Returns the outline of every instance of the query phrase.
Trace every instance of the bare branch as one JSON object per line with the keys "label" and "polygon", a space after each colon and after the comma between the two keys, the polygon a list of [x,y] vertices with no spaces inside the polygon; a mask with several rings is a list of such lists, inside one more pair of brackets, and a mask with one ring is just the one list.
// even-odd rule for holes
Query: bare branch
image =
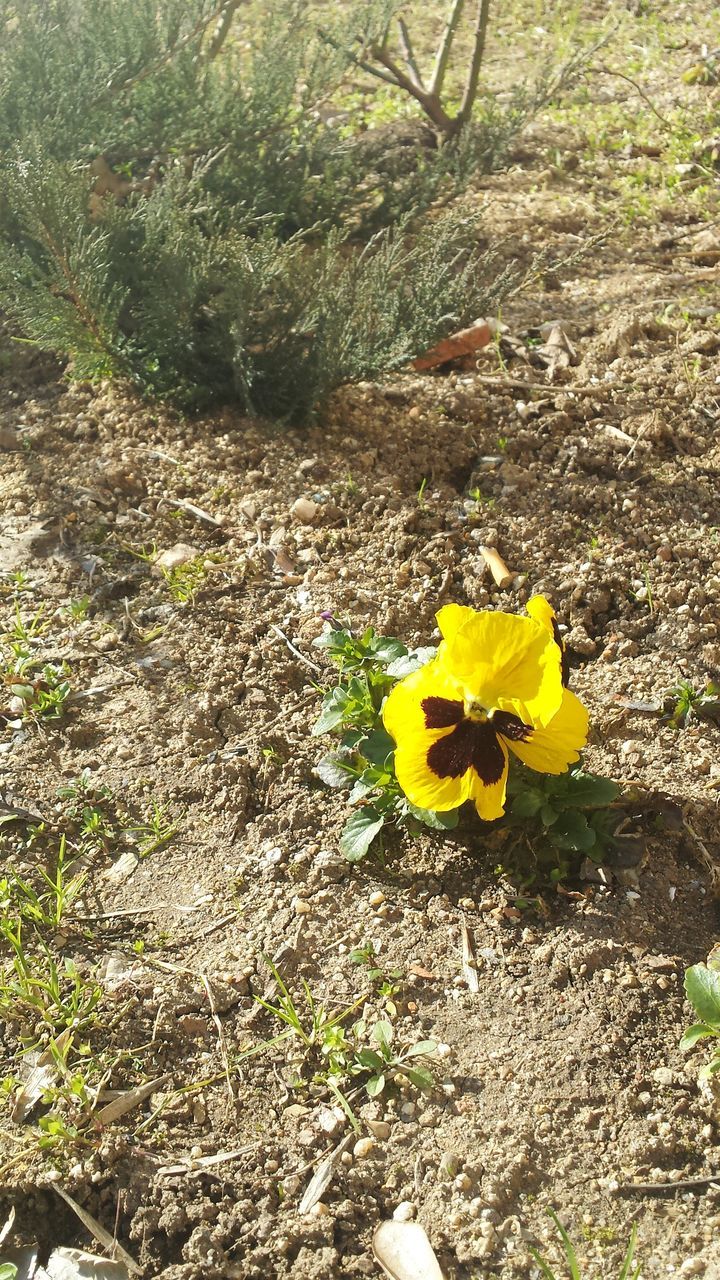
{"label": "bare branch", "polygon": [[403,58],[416,85],[420,89],[424,91],[424,87],[423,80],[416,59],[409,31],[403,18],[401,16],[398,20],[400,42]]}
{"label": "bare branch", "polygon": [[204,60],[211,61],[220,53],[231,27],[234,16],[243,0],[225,0],[225,7],[218,20],[217,26],[204,56]]}
{"label": "bare branch", "polygon": [[454,121],[454,132],[459,132],[469,120],[476,97],[480,73],[484,54],[491,0],[479,0],[472,58],[464,95],[460,109]]}
{"label": "bare branch", "polygon": [[374,66],[364,58],[354,53],[342,45],[328,32],[319,28],[318,33],[323,40],[332,47],[343,53],[349,62],[371,75],[397,88],[402,87],[396,78],[388,72]]}
{"label": "bare branch", "polygon": [[370,51],[375,60],[381,63],[394,78],[395,84],[404,90],[418,101],[429,118],[447,136],[453,135],[455,122],[443,109],[439,100],[435,95],[422,89],[401,70],[391,59],[383,47],[373,46]]}
{"label": "bare branch", "polygon": [[439,98],[442,92],[454,36],[464,8],[465,0],[452,0],[451,6],[444,31],[437,51],[435,65],[430,85],[429,92]]}

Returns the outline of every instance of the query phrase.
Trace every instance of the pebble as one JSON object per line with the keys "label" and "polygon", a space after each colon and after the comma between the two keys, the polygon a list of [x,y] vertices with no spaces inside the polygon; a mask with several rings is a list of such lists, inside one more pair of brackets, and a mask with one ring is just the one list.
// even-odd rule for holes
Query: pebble
{"label": "pebble", "polygon": [[414,1202],[408,1201],[402,1201],[396,1207],[393,1212],[393,1220],[400,1222],[406,1222],[411,1221],[416,1217],[417,1207]]}
{"label": "pebble", "polygon": [[659,1067],[653,1071],[653,1079],[655,1083],[666,1087],[672,1085],[674,1080],[673,1073],[670,1069],[663,1067]]}
{"label": "pebble", "polygon": [[379,906],[385,902],[385,896],[382,891],[378,890],[369,895],[368,901],[370,906],[374,908]]}
{"label": "pebble", "polygon": [[391,1125],[384,1121],[367,1120],[366,1125],[374,1137],[380,1141],[385,1141],[390,1137],[391,1129]]}
{"label": "pebble", "polygon": [[311,914],[311,906],[306,900],[296,897],[291,900],[291,907],[295,915],[299,916]]}
{"label": "pebble", "polygon": [[295,520],[302,524],[312,524],[316,518],[319,510],[319,505],[311,499],[300,497],[293,504],[291,508],[291,514]]}
{"label": "pebble", "polygon": [[371,1153],[375,1146],[375,1141],[371,1138],[361,1138],[353,1145],[353,1156],[357,1159],[364,1159]]}
{"label": "pebble", "polygon": [[445,1151],[441,1157],[439,1164],[439,1172],[450,1177],[454,1178],[459,1171],[462,1163],[461,1157],[454,1152],[450,1151]]}
{"label": "pebble", "polygon": [[679,1269],[679,1274],[683,1276],[690,1276],[703,1275],[706,1270],[706,1261],[699,1256],[687,1258],[682,1264]]}

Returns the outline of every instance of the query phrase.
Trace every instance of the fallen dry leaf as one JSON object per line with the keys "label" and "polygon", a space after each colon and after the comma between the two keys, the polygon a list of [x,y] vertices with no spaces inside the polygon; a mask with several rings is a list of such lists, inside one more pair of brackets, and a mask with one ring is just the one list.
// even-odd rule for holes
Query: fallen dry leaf
{"label": "fallen dry leaf", "polygon": [[472,325],[456,333],[441,341],[434,347],[413,361],[413,367],[417,372],[433,368],[463,356],[469,355],[490,343],[493,338],[492,329],[486,321],[479,319]]}

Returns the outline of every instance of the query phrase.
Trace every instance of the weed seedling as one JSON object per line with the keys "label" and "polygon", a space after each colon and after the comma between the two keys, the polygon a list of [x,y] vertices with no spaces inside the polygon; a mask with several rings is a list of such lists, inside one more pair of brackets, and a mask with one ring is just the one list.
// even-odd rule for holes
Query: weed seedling
{"label": "weed seedling", "polygon": [[350,1015],[366,1000],[364,996],[333,1014],[314,995],[306,981],[302,980],[302,996],[296,999],[270,960],[266,960],[278,989],[275,1003],[256,996],[257,1002],[286,1028],[279,1035],[249,1051],[247,1055],[265,1051],[293,1038],[298,1041],[299,1052],[293,1062],[293,1086],[297,1088],[309,1083],[324,1084],[340,1104],[355,1128],[357,1123],[346,1094],[350,1084],[363,1088],[370,1098],[382,1093],[389,1081],[407,1080],[418,1089],[430,1090],[434,1082],[433,1073],[423,1059],[431,1059],[437,1046],[430,1040],[395,1049],[393,1026],[384,1019],[369,1026],[363,1018],[349,1026]]}
{"label": "weed seedling", "polygon": [[[568,1233],[553,1210],[548,1208],[548,1214],[557,1228],[568,1268],[568,1280],[582,1280],[582,1275],[576,1251]],[[639,1280],[641,1269],[639,1264],[632,1265],[637,1237],[637,1225],[633,1224],[629,1242],[619,1275],[617,1280]],[[544,1280],[563,1280],[534,1248],[530,1247],[529,1251],[539,1267]]]}
{"label": "weed seedling", "polygon": [[138,857],[145,858],[167,844],[178,830],[178,823],[172,820],[167,813],[164,806],[155,801],[151,801],[150,808],[147,814],[145,822],[128,826],[124,829],[137,835],[139,839],[136,850]]}
{"label": "weed seedling", "polygon": [[703,689],[696,689],[688,681],[683,681],[669,690],[665,700],[665,708],[664,719],[678,728],[683,728],[696,719],[715,721],[720,720],[720,683],[711,680]]}
{"label": "weed seedling", "polygon": [[720,946],[711,951],[707,964],[698,964],[687,969],[685,975],[685,991],[688,999],[700,1020],[691,1026],[681,1038],[680,1049],[688,1050],[701,1040],[710,1039],[716,1041],[710,1061],[700,1071],[701,1078],[708,1079],[720,1073]]}

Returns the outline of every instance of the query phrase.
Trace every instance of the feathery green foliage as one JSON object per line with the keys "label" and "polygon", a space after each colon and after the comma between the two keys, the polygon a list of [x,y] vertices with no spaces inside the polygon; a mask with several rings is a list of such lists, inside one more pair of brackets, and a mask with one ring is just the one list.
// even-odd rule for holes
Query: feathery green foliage
{"label": "feathery green foliage", "polygon": [[335,127],[327,105],[342,86],[350,48],[370,48],[380,42],[397,5],[393,0],[365,0],[347,18],[312,4],[216,0],[0,0],[0,306],[14,319],[26,339],[69,360],[74,377],[127,376],[145,391],[194,408],[219,399],[237,399],[245,410],[301,420],[339,383],[398,367],[420,351],[502,300],[511,279],[478,251],[473,222],[458,216],[435,217],[416,235],[411,217],[442,194],[465,184],[473,171],[491,165],[517,119],[503,116],[441,148],[429,128],[412,124],[404,145],[393,148],[393,130],[359,135]]}

